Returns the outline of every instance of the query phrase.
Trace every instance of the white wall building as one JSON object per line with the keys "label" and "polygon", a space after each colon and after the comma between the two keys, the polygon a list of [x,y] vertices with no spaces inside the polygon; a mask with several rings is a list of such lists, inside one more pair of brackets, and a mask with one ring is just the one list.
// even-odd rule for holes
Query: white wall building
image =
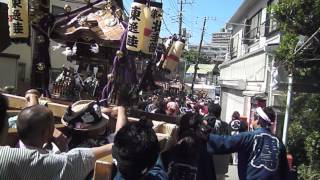
{"label": "white wall building", "polygon": [[278,44],[280,40],[280,36],[277,31],[276,24],[270,17],[270,13],[266,9],[271,3],[275,3],[275,0],[245,0],[229,21],[227,26],[232,29],[232,35],[230,49],[230,53],[231,59],[222,63],[219,67],[220,69],[220,78],[221,92],[222,118],[223,120],[230,121],[232,113],[235,111],[239,111],[242,116],[246,116],[250,120],[251,111],[257,106],[264,106],[268,97],[270,70],[270,66],[273,58],[270,54],[266,52],[266,47],[274,44]]}
{"label": "white wall building", "polygon": [[212,38],[211,42],[213,46],[217,49],[217,53],[215,58],[213,59],[216,61],[218,61],[222,59],[225,60],[230,58],[229,55],[230,45],[231,33],[232,32],[225,28],[224,28],[219,32],[212,33]]}
{"label": "white wall building", "polygon": [[[207,56],[211,61],[212,62],[220,62],[220,63],[226,59],[226,56],[229,52],[229,48],[231,33],[227,31],[224,29],[222,29],[221,32],[212,33],[212,37],[211,42],[210,44],[206,44],[202,45],[201,53],[205,56]],[[196,51],[197,52],[199,48],[199,45],[188,45],[188,50]]]}
{"label": "white wall building", "polygon": [[[20,59],[18,60],[20,71],[25,73],[20,75],[25,77],[18,77],[19,79],[23,79],[25,84],[29,84],[30,80],[32,62],[31,53],[31,47],[29,46],[25,43],[18,43],[20,44],[11,43],[13,44],[1,53],[3,53],[15,55],[20,55]],[[53,51],[50,49],[51,64],[52,68],[61,68],[63,64],[68,64],[67,57],[62,54],[63,49],[57,50],[58,51]],[[72,9],[75,9],[83,6],[87,4],[83,3],[76,2],[78,3],[73,3],[68,1],[54,0],[55,1],[50,1],[51,5],[51,8],[52,12],[63,12],[63,8],[66,4],[70,5]],[[51,47],[56,45],[58,44],[52,41],[50,45]],[[6,3],[9,1],[7,0],[0,0],[0,2]],[[3,57],[0,57],[1,62],[3,59]]]}

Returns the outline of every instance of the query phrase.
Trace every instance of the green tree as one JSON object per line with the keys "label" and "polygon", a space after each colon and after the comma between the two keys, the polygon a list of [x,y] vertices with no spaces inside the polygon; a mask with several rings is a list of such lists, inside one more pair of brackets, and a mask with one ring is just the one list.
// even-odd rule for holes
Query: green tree
{"label": "green tree", "polygon": [[293,100],[292,107],[291,122],[289,127],[288,136],[288,151],[294,155],[295,160],[295,164],[298,165],[298,168],[300,179],[309,179],[311,180],[320,178],[320,139],[320,135],[319,131],[320,127],[320,96],[319,94],[299,93],[295,93]]}
{"label": "green tree", "polygon": [[[312,39],[301,51],[297,52],[303,42],[313,35],[320,27],[320,0],[279,0],[279,3],[271,7],[270,10],[273,14],[273,18],[277,21],[279,29],[281,33],[281,42],[276,54],[278,62],[284,65],[289,72],[293,73],[295,81],[308,78],[314,79],[318,79],[320,61],[313,61],[310,63],[306,59],[320,59],[320,33],[316,34]],[[299,179],[320,179],[320,151],[320,136],[319,132],[320,126],[320,94],[294,93],[292,104],[290,124],[288,134],[288,150],[294,155],[296,164],[298,167]]]}
{"label": "green tree", "polygon": [[[192,50],[186,51],[185,49],[182,54],[182,58],[186,59],[189,62],[193,64],[195,64],[197,59],[198,53],[197,51]],[[210,58],[206,57],[204,54],[200,54],[199,60],[199,64],[210,64]]]}
{"label": "green tree", "polygon": [[[277,59],[279,59],[281,63],[285,64],[288,70],[293,70],[295,74],[302,75],[302,76],[307,75],[309,71],[313,71],[319,67],[319,63],[312,64],[312,67],[305,67],[297,66],[296,62],[304,58],[314,58],[320,56],[320,33],[318,33],[312,41],[310,41],[304,49],[298,53],[294,53],[299,47],[299,39],[304,39],[305,40],[310,37],[320,28],[320,0],[280,0],[279,3],[271,7],[271,10],[273,14],[273,18],[275,18],[278,23],[279,30],[281,31],[282,35],[280,46],[277,52]],[[315,64],[318,67],[314,68]]]}

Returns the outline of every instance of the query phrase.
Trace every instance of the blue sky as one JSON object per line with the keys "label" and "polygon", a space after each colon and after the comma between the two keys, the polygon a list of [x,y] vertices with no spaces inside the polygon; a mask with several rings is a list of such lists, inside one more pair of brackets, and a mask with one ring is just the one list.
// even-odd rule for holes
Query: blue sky
{"label": "blue sky", "polygon": [[[192,33],[191,34],[190,44],[198,44],[200,40],[201,33],[203,22],[203,17],[209,17],[206,27],[204,39],[204,43],[210,43],[211,35],[214,32],[218,32],[225,24],[231,17],[239,7],[244,0],[182,0],[188,3],[183,5],[183,23],[182,27],[186,28],[188,33]],[[181,5],[177,3],[181,0],[162,0],[164,7],[164,20],[168,28],[168,31],[163,23],[160,36],[163,37],[169,36],[174,33],[178,34],[178,25],[179,27],[178,18],[178,14],[180,6]],[[124,5],[127,10],[130,11],[130,7],[132,0],[123,0]],[[156,1],[162,1],[158,0]]]}

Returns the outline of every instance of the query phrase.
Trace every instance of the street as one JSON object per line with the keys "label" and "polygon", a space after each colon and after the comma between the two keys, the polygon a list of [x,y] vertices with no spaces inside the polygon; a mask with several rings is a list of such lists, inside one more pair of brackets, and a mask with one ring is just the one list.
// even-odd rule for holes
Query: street
{"label": "street", "polygon": [[226,177],[226,180],[239,180],[237,170],[237,165],[229,165],[229,169]]}

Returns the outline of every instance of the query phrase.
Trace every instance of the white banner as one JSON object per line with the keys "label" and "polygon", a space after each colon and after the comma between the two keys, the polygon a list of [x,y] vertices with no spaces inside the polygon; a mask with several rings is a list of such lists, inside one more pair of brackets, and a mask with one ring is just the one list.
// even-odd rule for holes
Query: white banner
{"label": "white banner", "polygon": [[28,0],[8,0],[8,19],[10,35],[11,38],[28,38],[29,36],[29,31],[28,12]]}

